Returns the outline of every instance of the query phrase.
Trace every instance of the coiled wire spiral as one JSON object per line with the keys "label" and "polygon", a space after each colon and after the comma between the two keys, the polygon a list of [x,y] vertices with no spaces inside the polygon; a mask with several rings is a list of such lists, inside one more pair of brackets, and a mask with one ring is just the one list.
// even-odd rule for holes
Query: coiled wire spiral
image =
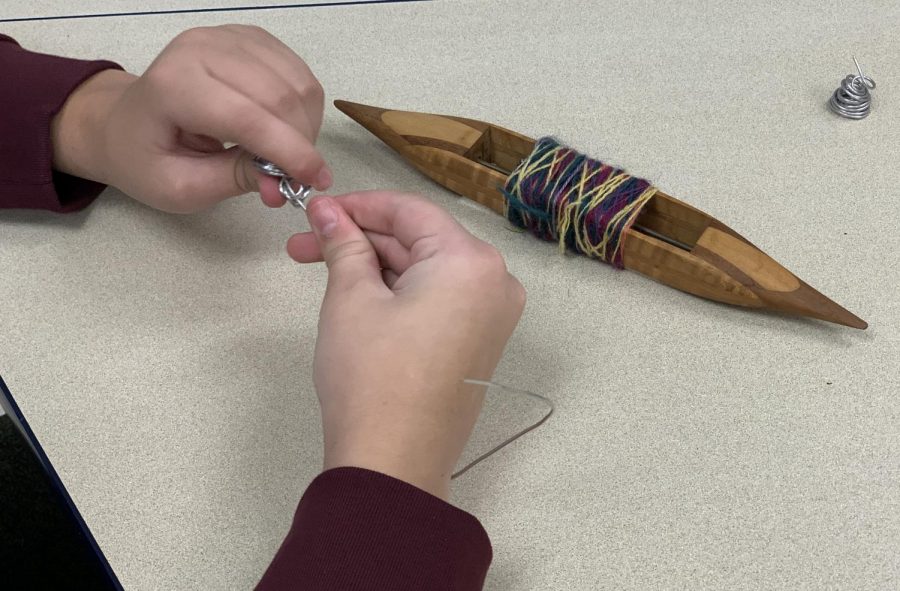
{"label": "coiled wire spiral", "polygon": [[278,166],[258,156],[254,156],[253,161],[256,168],[267,175],[272,176],[279,179],[279,192],[285,199],[295,207],[306,209],[306,204],[312,189],[308,186],[300,184],[297,190],[294,190],[291,184],[293,181],[289,175]]}
{"label": "coiled wire spiral", "polygon": [[829,104],[832,111],[843,117],[851,119],[862,119],[869,115],[871,108],[871,95],[870,90],[874,89],[876,85],[873,79],[864,75],[856,59],[854,58],[858,74],[848,74],[841,82],[840,87],[835,90],[830,99]]}

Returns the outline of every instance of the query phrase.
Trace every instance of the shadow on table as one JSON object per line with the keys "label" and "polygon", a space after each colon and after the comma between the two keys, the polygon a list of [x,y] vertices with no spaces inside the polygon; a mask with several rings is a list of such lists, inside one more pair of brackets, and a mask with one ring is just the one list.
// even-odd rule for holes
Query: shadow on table
{"label": "shadow on table", "polygon": [[43,226],[57,230],[80,230],[90,214],[91,206],[81,211],[65,214],[56,213],[40,210],[0,210],[0,225]]}

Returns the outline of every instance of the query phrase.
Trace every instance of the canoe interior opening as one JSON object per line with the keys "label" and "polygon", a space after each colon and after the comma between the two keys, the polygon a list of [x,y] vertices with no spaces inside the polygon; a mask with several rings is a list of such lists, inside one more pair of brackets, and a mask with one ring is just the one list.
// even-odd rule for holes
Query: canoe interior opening
{"label": "canoe interior opening", "polygon": [[478,163],[494,170],[503,174],[507,176],[512,172],[502,168],[495,163],[487,161],[480,158],[476,160]]}
{"label": "canoe interior opening", "polygon": [[632,227],[633,229],[642,233],[660,240],[670,245],[688,252],[692,250],[693,246],[679,241],[636,223]]}
{"label": "canoe interior opening", "polygon": [[662,241],[677,248],[690,252],[695,246],[703,233],[709,225],[711,218],[706,214],[662,193],[656,193],[643,207],[632,228],[637,231]]}
{"label": "canoe interior opening", "polygon": [[534,147],[534,140],[495,126],[488,126],[480,138],[467,153],[468,157],[477,162],[507,176],[518,166],[521,161],[528,157]]}

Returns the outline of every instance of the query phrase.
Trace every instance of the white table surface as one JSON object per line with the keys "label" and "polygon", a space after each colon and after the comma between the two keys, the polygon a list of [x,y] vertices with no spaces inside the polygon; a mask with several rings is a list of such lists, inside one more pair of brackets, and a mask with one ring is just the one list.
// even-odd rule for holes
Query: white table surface
{"label": "white table surface", "polygon": [[[816,288],[870,322],[867,332],[714,304],[582,258],[560,256],[553,245],[507,230],[504,220],[433,185],[330,105],[319,145],[336,173],[336,191],[386,187],[419,191],[450,209],[472,232],[498,246],[529,292],[529,305],[495,377],[499,382],[545,394],[556,402],[558,412],[546,425],[464,476],[454,487],[454,503],[478,515],[491,535],[496,553],[486,589],[900,589],[900,208],[900,92],[900,4],[893,2],[722,2],[440,0],[412,4],[0,24],[0,29],[32,49],[75,56],[111,58],[140,73],[173,35],[192,26],[241,21],[266,27],[307,59],[332,98],[485,119],[533,136],[551,133],[587,153],[620,165],[731,225]],[[87,212],[66,216],[29,212],[0,212],[0,370],[127,589],[248,589],[259,579],[286,531],[300,493],[320,468],[320,435],[310,364],[325,269],[293,265],[282,252],[286,238],[307,223],[294,209],[268,210],[252,197],[233,200],[203,214],[181,217],[154,212],[109,189]],[[827,98],[851,67],[854,54],[878,83],[873,114],[860,123],[839,119],[825,109]],[[494,393],[478,445],[503,438],[540,409]],[[186,2],[122,2],[114,8],[190,5]],[[36,2],[48,14],[64,3]]]}
{"label": "white table surface", "polygon": [[[175,12],[210,12],[226,9],[234,10],[227,19],[231,21],[253,21],[262,11],[280,9],[286,6],[333,5],[345,5],[350,6],[360,4],[360,0],[166,0],[79,0],[75,2],[68,0],[31,0],[27,2],[12,0],[0,0],[0,19],[18,19],[47,20],[54,17],[66,17],[83,18],[93,16],[134,13]],[[361,0],[365,2],[375,4],[379,2],[388,3],[398,0]],[[255,14],[245,16],[240,13],[245,9],[252,9]],[[425,0],[399,0],[412,2]],[[284,15],[284,10],[279,10],[280,14]]]}

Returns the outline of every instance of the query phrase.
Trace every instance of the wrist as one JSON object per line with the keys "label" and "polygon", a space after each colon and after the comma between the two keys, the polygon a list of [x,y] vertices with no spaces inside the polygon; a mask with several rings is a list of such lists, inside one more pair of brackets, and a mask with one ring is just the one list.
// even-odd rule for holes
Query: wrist
{"label": "wrist", "polygon": [[89,78],[74,90],[54,118],[51,125],[51,134],[53,149],[53,166],[56,170],[75,176],[108,184],[106,160],[105,132],[109,114],[118,99],[137,77],[126,72],[111,69],[100,72]]}
{"label": "wrist", "polygon": [[326,439],[324,470],[341,467],[351,467],[362,468],[385,474],[414,486],[444,500],[448,499],[451,474],[453,466],[437,456],[444,455],[427,449],[429,444],[399,445],[384,441],[374,440],[377,435],[359,446],[348,444],[330,444]]}

